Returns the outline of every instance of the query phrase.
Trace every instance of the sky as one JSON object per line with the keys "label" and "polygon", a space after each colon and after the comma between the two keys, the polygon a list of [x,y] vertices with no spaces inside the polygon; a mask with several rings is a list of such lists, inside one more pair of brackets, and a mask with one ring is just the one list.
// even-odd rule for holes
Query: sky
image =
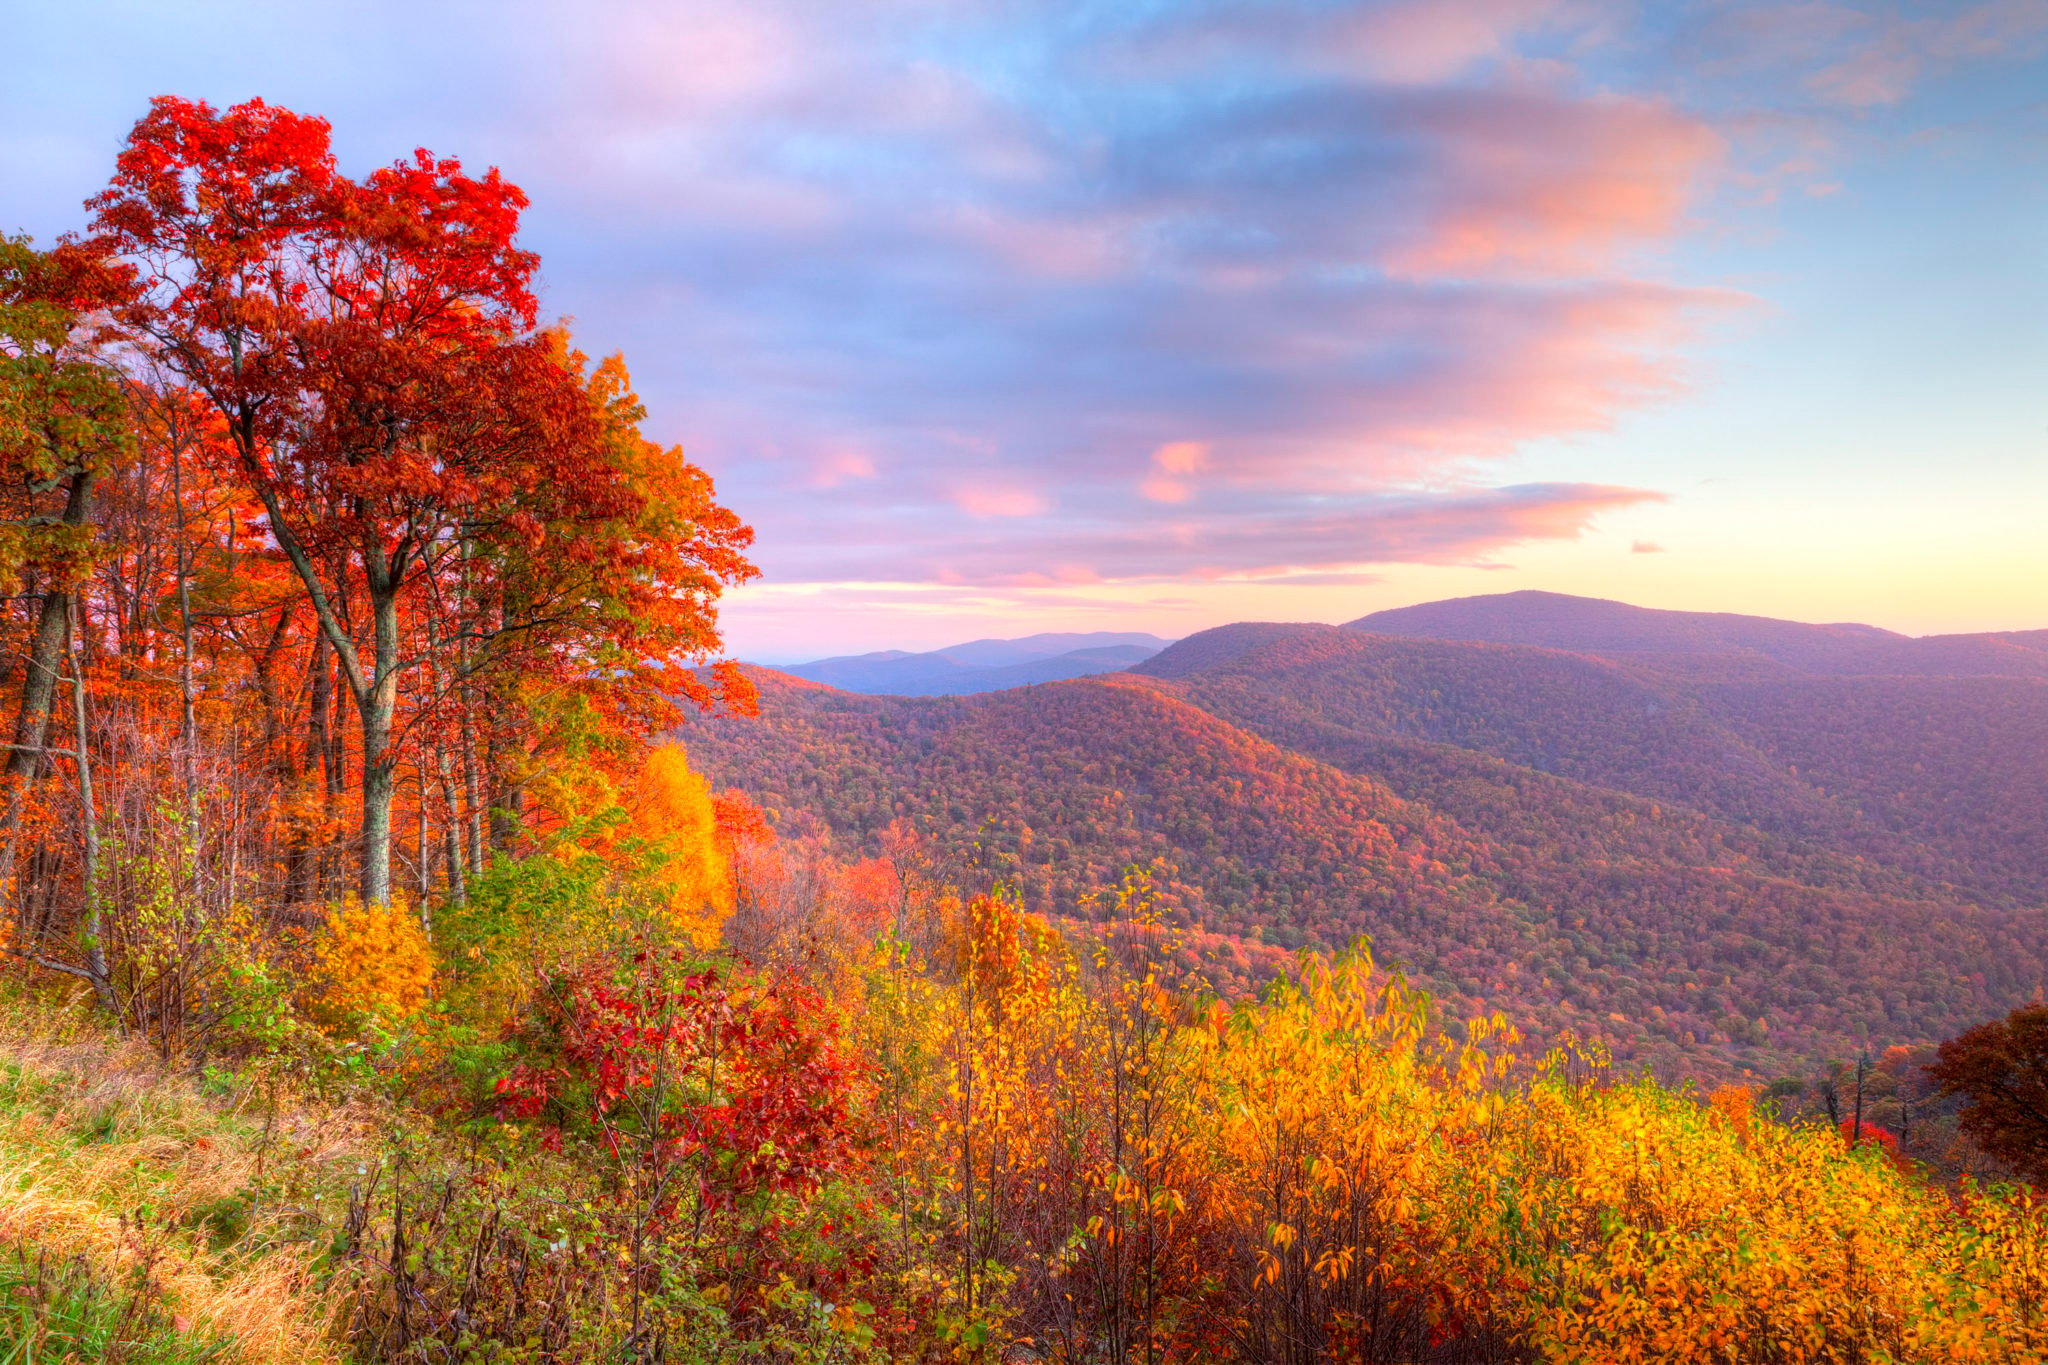
{"label": "sky", "polygon": [[1172,638],[1237,619],[1340,621],[1414,601],[1536,587],[1667,607],[1873,623],[1914,633],[2048,626],[2048,1],[1640,5],[1602,0],[1118,0],[801,0],[287,4],[0,0],[12,53],[0,78],[0,228],[47,239],[80,226],[127,130],[160,92],[229,104],[256,97],[329,118],[345,169],[360,173],[422,147],[502,170],[532,197],[523,239],[542,256],[543,302],[592,354],[623,352],[649,409],[648,436],[680,444],[756,531],[761,579],[729,597],[723,623],[735,654],[769,662],[1047,630],[1147,630]]}

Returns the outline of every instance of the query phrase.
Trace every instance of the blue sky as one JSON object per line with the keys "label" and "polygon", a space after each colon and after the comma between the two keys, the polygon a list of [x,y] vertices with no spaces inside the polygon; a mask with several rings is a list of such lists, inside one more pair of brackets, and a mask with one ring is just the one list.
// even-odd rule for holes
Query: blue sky
{"label": "blue sky", "polygon": [[980,3],[125,5],[9,6],[15,56],[0,92],[0,225],[48,237],[77,226],[126,129],[158,92],[229,103],[256,96],[330,118],[345,165],[358,172],[422,146],[502,169],[533,197],[525,238],[544,258],[545,302],[592,352],[624,351],[651,410],[650,435],[683,444],[758,531],[763,580],[729,602],[728,637],[742,655],[773,660],[1055,628],[1185,632],[1237,618],[1342,620],[1410,600],[1527,587],[1927,631],[2048,624],[2048,0],[1950,4],[1634,5],[1575,0],[1063,5]]}

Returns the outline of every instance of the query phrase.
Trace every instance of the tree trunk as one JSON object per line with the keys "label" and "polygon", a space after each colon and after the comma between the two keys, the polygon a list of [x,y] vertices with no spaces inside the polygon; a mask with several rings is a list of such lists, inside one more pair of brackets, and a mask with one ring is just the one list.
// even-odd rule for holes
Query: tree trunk
{"label": "tree trunk", "polygon": [[448,819],[445,828],[447,855],[447,884],[450,903],[465,906],[467,898],[463,836],[464,823],[453,779],[451,760],[444,745],[436,744],[440,791]]}
{"label": "tree trunk", "polygon": [[[308,681],[309,690],[305,763],[300,764],[286,758],[288,790],[293,797],[300,796],[304,783],[316,780],[322,782],[322,811],[331,818],[331,783],[327,776],[334,763],[328,734],[332,675],[325,636],[316,625],[311,638]],[[320,893],[318,867],[321,857],[302,814],[292,825],[286,855],[286,903],[296,905],[315,898]]]}
{"label": "tree trunk", "polygon": [[476,760],[476,741],[470,713],[471,693],[466,684],[462,689],[460,704],[461,773],[467,810],[468,866],[473,873],[481,873],[485,866],[485,815]]}
{"label": "tree trunk", "polygon": [[181,478],[182,448],[173,448],[171,459],[177,588],[181,650],[179,675],[180,687],[180,765],[184,788],[187,852],[191,860],[196,892],[201,831],[194,672],[193,667],[194,644],[190,596],[190,574]]}
{"label": "tree trunk", "polygon": [[[323,759],[323,770],[327,786],[322,805],[325,826],[330,832],[340,827],[342,808],[349,778],[349,753],[348,726],[352,707],[351,692],[346,686],[330,687],[328,718],[324,733],[327,747]],[[338,885],[345,877],[342,843],[330,834],[323,848],[321,863],[322,896],[331,898],[338,893]]]}
{"label": "tree trunk", "polygon": [[362,842],[361,895],[365,904],[386,908],[391,902],[392,820],[397,755],[390,738],[396,708],[400,638],[395,587],[373,582],[374,668],[357,700],[363,735],[362,782]]}
{"label": "tree trunk", "polygon": [[[51,583],[41,596],[38,622],[27,659],[12,746],[7,753],[3,771],[7,780],[6,806],[0,820],[0,895],[6,894],[13,879],[17,832],[30,783],[41,763],[58,682],[69,617],[69,594],[61,584]],[[88,467],[74,471],[60,521],[66,528],[84,526],[90,514],[95,472]]]}
{"label": "tree trunk", "polygon": [[362,789],[362,863],[360,879],[361,897],[366,904],[383,907],[390,903],[391,893],[392,806],[395,789],[394,774],[388,755],[390,731],[390,708],[379,704],[374,695],[360,705],[365,747]]}
{"label": "tree trunk", "polygon": [[72,601],[72,614],[81,629],[68,632],[79,647],[70,661],[73,705],[76,719],[76,751],[82,842],[81,884],[84,907],[80,930],[87,974],[99,1004],[111,1013],[119,1013],[111,981],[103,934],[104,927],[98,880],[100,849],[90,758],[84,649],[81,637],[84,616],[81,597]]}
{"label": "tree trunk", "polygon": [[416,839],[416,875],[422,928],[431,933],[430,909],[432,855],[429,823],[427,771],[423,760],[415,763],[417,790],[416,815],[417,828]]}
{"label": "tree trunk", "polygon": [[[14,747],[8,754],[5,769],[7,775],[26,779],[35,772],[55,699],[68,616],[68,588],[53,582],[42,595],[37,629],[30,649],[15,728]],[[89,517],[95,473],[89,469],[82,469],[73,474],[60,524],[66,527],[81,527]]]}

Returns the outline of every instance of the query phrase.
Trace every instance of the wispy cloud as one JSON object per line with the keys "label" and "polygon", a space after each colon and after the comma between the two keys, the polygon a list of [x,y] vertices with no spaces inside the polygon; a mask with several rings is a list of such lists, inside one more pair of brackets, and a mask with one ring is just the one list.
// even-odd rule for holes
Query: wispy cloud
{"label": "wispy cloud", "polygon": [[1988,0],[1930,3],[1907,0],[1867,0],[1863,3],[1805,0],[1790,4],[1751,0],[1708,9],[1689,29],[1683,53],[1697,58],[1702,73],[1745,76],[1751,96],[1766,95],[1771,87],[1756,82],[1769,76],[1825,105],[1861,110],[1900,103],[1919,85],[1973,61],[2026,59],[2048,47],[2048,0]]}

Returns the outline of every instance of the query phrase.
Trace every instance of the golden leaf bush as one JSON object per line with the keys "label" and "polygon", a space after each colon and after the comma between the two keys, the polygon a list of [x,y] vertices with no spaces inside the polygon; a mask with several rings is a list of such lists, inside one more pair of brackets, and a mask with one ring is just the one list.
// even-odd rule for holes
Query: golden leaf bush
{"label": "golden leaf bush", "polygon": [[326,1021],[339,1022],[368,1015],[389,1022],[416,1014],[432,997],[436,975],[435,955],[427,934],[401,899],[385,907],[367,905],[352,896],[329,912],[313,941],[314,1008]]}

